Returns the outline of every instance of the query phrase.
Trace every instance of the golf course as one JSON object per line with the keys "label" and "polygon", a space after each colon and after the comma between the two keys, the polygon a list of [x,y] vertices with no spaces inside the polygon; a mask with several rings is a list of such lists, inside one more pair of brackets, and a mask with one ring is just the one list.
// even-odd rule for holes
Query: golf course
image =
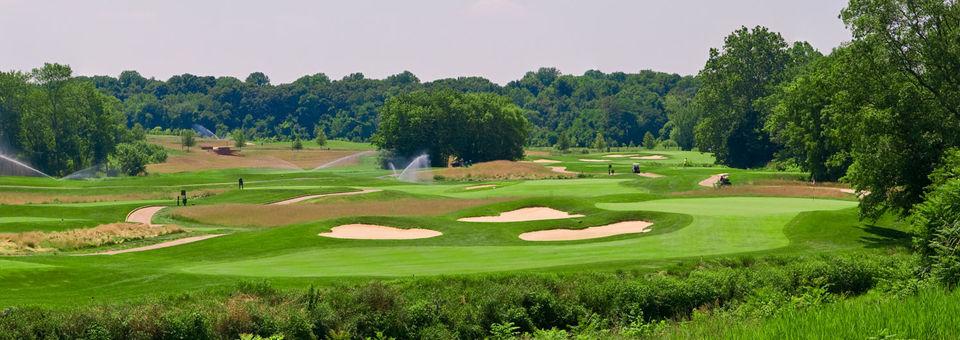
{"label": "golf course", "polygon": [[421,1],[0,1],[0,115],[0,340],[300,340],[490,339],[495,340],[702,339],[958,339],[960,322],[960,3],[954,0],[640,1],[425,0]]}

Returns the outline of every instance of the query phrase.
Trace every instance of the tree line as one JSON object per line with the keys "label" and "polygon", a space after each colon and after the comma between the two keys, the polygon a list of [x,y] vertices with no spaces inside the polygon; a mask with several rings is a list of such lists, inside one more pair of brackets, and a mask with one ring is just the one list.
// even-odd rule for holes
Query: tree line
{"label": "tree line", "polygon": [[482,77],[465,77],[422,82],[413,73],[405,72],[382,79],[371,79],[358,72],[334,81],[324,74],[307,75],[289,84],[273,85],[267,76],[259,72],[252,73],[243,80],[232,77],[199,76],[190,74],[177,75],[165,80],[148,79],[133,71],[122,72],[118,77],[94,76],[89,78],[98,88],[120,100],[129,126],[137,124],[147,128],[179,129],[201,124],[223,138],[239,128],[247,139],[274,138],[281,140],[313,139],[321,130],[328,138],[367,142],[376,133],[379,110],[389,97],[421,91],[449,90],[462,93],[489,93],[505,96],[520,108],[531,123],[528,145],[553,146],[562,132],[567,133],[574,145],[590,146],[598,129],[604,130],[608,143],[614,146],[640,145],[646,132],[666,140],[670,136],[666,104],[670,96],[683,101],[695,92],[696,82],[694,77],[650,71],[635,73],[589,71],[580,76],[563,74],[555,68],[542,68],[502,87]]}

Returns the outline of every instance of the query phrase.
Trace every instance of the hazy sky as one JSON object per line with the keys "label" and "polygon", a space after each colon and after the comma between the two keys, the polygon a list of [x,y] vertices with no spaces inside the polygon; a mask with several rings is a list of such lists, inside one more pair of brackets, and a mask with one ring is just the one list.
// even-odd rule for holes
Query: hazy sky
{"label": "hazy sky", "polygon": [[145,76],[166,79],[174,74],[227,75],[243,78],[252,71],[265,72],[274,83],[289,82],[305,74],[324,73],[336,79],[353,72],[362,72],[368,77],[380,78],[409,69],[424,81],[456,76],[481,75],[501,84],[521,77],[526,71],[551,65],[570,75],[590,70],[634,72],[647,69],[693,75],[702,67],[710,47],[720,47],[723,37],[740,26],[763,25],[782,33],[788,41],[806,40],[825,53],[851,36],[837,16],[845,0],[632,0],[573,1],[569,0],[241,1],[166,0],[162,1],[0,0],[0,70],[28,70],[48,62],[68,63],[80,75],[115,75],[132,68]]}

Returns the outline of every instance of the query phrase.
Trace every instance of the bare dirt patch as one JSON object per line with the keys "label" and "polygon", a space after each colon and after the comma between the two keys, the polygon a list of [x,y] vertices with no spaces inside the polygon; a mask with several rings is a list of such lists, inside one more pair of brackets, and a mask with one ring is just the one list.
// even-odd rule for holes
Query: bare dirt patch
{"label": "bare dirt patch", "polygon": [[663,160],[667,159],[667,157],[662,155],[650,155],[648,156],[629,157],[631,158],[629,159],[646,160]]}
{"label": "bare dirt patch", "polygon": [[466,168],[446,168],[435,172],[435,177],[450,180],[505,180],[566,178],[568,176],[554,172],[540,165],[532,163],[505,161],[501,161],[482,162]]}
{"label": "bare dirt patch", "polygon": [[715,184],[719,181],[721,176],[729,175],[726,173],[721,173],[723,174],[719,174],[713,175],[704,180],[703,180],[698,183],[700,186],[707,187],[714,187]]}
{"label": "bare dirt patch", "polygon": [[109,245],[119,244],[132,240],[145,239],[170,234],[183,232],[184,230],[176,226],[152,226],[136,223],[112,223],[89,228],[55,232],[36,232],[8,233],[0,234],[0,254],[22,254],[68,250],[72,250]]}
{"label": "bare dirt patch", "polygon": [[538,159],[532,161],[533,163],[546,164],[552,164],[561,163],[561,161],[548,159]]}
{"label": "bare dirt patch", "polygon": [[546,207],[528,207],[501,213],[496,216],[485,216],[461,218],[457,221],[468,222],[490,222],[494,223],[511,222],[517,222],[543,220],[563,219],[583,217],[585,215],[575,214],[570,214],[566,212]]}
{"label": "bare dirt patch", "polygon": [[310,195],[302,196],[281,201],[270,204],[273,205],[285,205],[297,203],[314,199],[326,197],[347,196],[365,194],[382,191],[378,189],[364,189],[359,191],[346,192],[326,194]]}
{"label": "bare dirt patch", "polygon": [[558,173],[565,174],[573,175],[577,174],[576,172],[568,171],[566,167],[558,166],[552,166],[554,167],[549,167],[551,171]]}
{"label": "bare dirt patch", "polygon": [[524,153],[528,156],[537,156],[541,157],[550,156],[552,155],[552,152],[548,151],[536,150],[528,150]]}
{"label": "bare dirt patch", "polygon": [[418,199],[405,198],[385,201],[345,201],[325,202],[321,204],[262,205],[250,204],[232,204],[182,207],[174,209],[170,214],[176,218],[182,218],[202,223],[233,227],[272,227],[351,216],[430,216],[441,215],[467,208],[499,202],[507,200],[502,198],[488,199]]}
{"label": "bare dirt patch", "polygon": [[442,233],[434,230],[416,228],[406,229],[384,226],[365,224],[349,224],[339,226],[332,228],[330,232],[320,233],[319,236],[334,238],[349,239],[382,240],[400,240],[430,238],[442,235]]}
{"label": "bare dirt patch", "polygon": [[650,227],[652,223],[644,221],[625,221],[602,226],[591,227],[577,230],[573,229],[559,229],[545,230],[523,233],[518,238],[528,241],[562,241],[592,239],[632,233],[643,233],[651,231]]}

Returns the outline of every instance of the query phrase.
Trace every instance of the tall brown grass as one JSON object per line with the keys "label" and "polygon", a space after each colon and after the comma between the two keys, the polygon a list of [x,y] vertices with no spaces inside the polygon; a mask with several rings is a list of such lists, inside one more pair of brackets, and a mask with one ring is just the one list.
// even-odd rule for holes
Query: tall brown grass
{"label": "tall brown grass", "polygon": [[539,164],[523,162],[501,161],[495,161],[480,163],[464,168],[450,168],[439,170],[434,174],[436,178],[440,179],[459,180],[500,180],[533,179],[569,178],[572,175],[555,172],[544,166]]}
{"label": "tall brown grass", "polygon": [[[16,205],[27,204],[82,203],[123,201],[134,200],[167,199],[173,201],[179,193],[175,190],[168,190],[164,191],[123,193],[96,195],[86,195],[51,193],[25,192],[6,192],[0,191],[0,204]],[[190,192],[190,198],[196,198],[213,196],[225,192],[227,189],[205,189]]]}
{"label": "tall brown grass", "polygon": [[150,238],[169,234],[185,232],[182,228],[175,226],[148,226],[136,223],[112,223],[96,226],[98,227],[54,232],[42,232],[36,231],[16,233],[0,233],[0,254],[17,254],[45,252],[71,250],[108,245],[119,244],[129,241]]}

